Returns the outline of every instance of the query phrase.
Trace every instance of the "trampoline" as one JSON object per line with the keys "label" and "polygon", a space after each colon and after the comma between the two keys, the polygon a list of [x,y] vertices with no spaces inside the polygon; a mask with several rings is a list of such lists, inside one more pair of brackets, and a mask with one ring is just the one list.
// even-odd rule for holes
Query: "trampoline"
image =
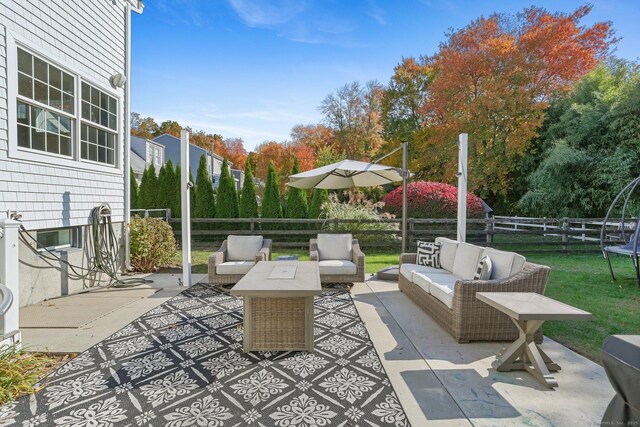
{"label": "trampoline", "polygon": [[[628,213],[630,206],[630,202],[635,191],[640,186],[640,176],[629,183],[616,197],[611,205],[603,222],[600,237],[600,244],[603,255],[607,262],[612,279],[616,280],[612,267],[610,257],[611,254],[626,256],[631,258],[635,269],[637,283],[640,288],[640,268],[638,256],[638,236],[640,229],[638,225],[640,222],[640,213],[630,221]],[[617,233],[609,234],[614,224],[611,221],[612,213],[619,209],[622,202],[621,220],[617,226]]]}

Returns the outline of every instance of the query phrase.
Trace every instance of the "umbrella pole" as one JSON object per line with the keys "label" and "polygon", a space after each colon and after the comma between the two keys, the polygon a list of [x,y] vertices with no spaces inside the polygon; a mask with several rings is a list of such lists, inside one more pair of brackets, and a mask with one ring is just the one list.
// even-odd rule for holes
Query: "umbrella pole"
{"label": "umbrella pole", "polygon": [[407,249],[407,209],[408,169],[408,143],[404,142],[402,145],[402,175],[403,177],[402,204],[402,253],[405,253]]}

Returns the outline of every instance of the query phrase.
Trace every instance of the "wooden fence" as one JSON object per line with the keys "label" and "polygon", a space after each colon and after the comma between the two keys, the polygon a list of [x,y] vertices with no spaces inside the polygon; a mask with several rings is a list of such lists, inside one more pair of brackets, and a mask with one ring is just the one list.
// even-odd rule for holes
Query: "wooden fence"
{"label": "wooden fence", "polygon": [[[360,240],[362,248],[398,252],[401,245],[401,219],[368,220],[282,219],[253,218],[247,219],[217,219],[192,219],[192,247],[197,250],[212,250],[218,247],[228,235],[250,235],[259,234],[272,239],[274,248],[282,250],[287,248],[303,249],[308,248],[309,240],[319,233],[351,233]],[[599,244],[602,219],[584,218],[530,218],[497,216],[484,219],[468,219],[467,224],[467,242],[504,249],[530,253],[593,253],[601,251]],[[439,236],[456,238],[456,219],[416,219],[410,218],[407,222],[408,249],[414,251],[418,240],[430,241]],[[604,235],[613,242],[619,236],[619,225],[613,220]],[[181,219],[168,218],[179,242],[181,235]]]}

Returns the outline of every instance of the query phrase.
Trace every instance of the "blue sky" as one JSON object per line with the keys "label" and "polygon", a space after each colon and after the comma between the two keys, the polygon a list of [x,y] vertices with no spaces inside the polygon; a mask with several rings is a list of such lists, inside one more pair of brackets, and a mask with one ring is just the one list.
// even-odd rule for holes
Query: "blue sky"
{"label": "blue sky", "polygon": [[[317,108],[325,96],[340,86],[356,80],[363,82],[374,79],[386,84],[402,57],[433,54],[449,28],[461,28],[477,17],[495,12],[515,13],[530,5],[531,1],[376,0],[146,0],[143,15],[133,17],[133,37],[132,108],[144,116],[152,116],[159,122],[170,118],[193,128],[221,134],[225,137],[242,137],[248,150],[266,140],[285,141],[294,125],[318,122],[321,118]],[[640,55],[640,2],[636,0],[595,0],[593,10],[584,23],[611,20],[620,40],[615,54],[628,59],[638,59]],[[557,0],[534,2],[551,11],[573,11],[585,2]]]}

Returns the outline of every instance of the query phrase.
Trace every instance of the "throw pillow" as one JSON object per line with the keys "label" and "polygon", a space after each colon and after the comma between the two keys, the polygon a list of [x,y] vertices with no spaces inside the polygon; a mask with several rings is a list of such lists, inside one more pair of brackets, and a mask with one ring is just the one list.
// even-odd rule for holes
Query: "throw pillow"
{"label": "throw pillow", "polygon": [[441,269],[440,260],[440,243],[418,241],[417,246],[417,263],[416,264]]}
{"label": "throw pillow", "polygon": [[477,265],[476,271],[474,275],[473,280],[487,280],[490,278],[492,270],[492,262],[489,257],[485,255],[479,261]]}

